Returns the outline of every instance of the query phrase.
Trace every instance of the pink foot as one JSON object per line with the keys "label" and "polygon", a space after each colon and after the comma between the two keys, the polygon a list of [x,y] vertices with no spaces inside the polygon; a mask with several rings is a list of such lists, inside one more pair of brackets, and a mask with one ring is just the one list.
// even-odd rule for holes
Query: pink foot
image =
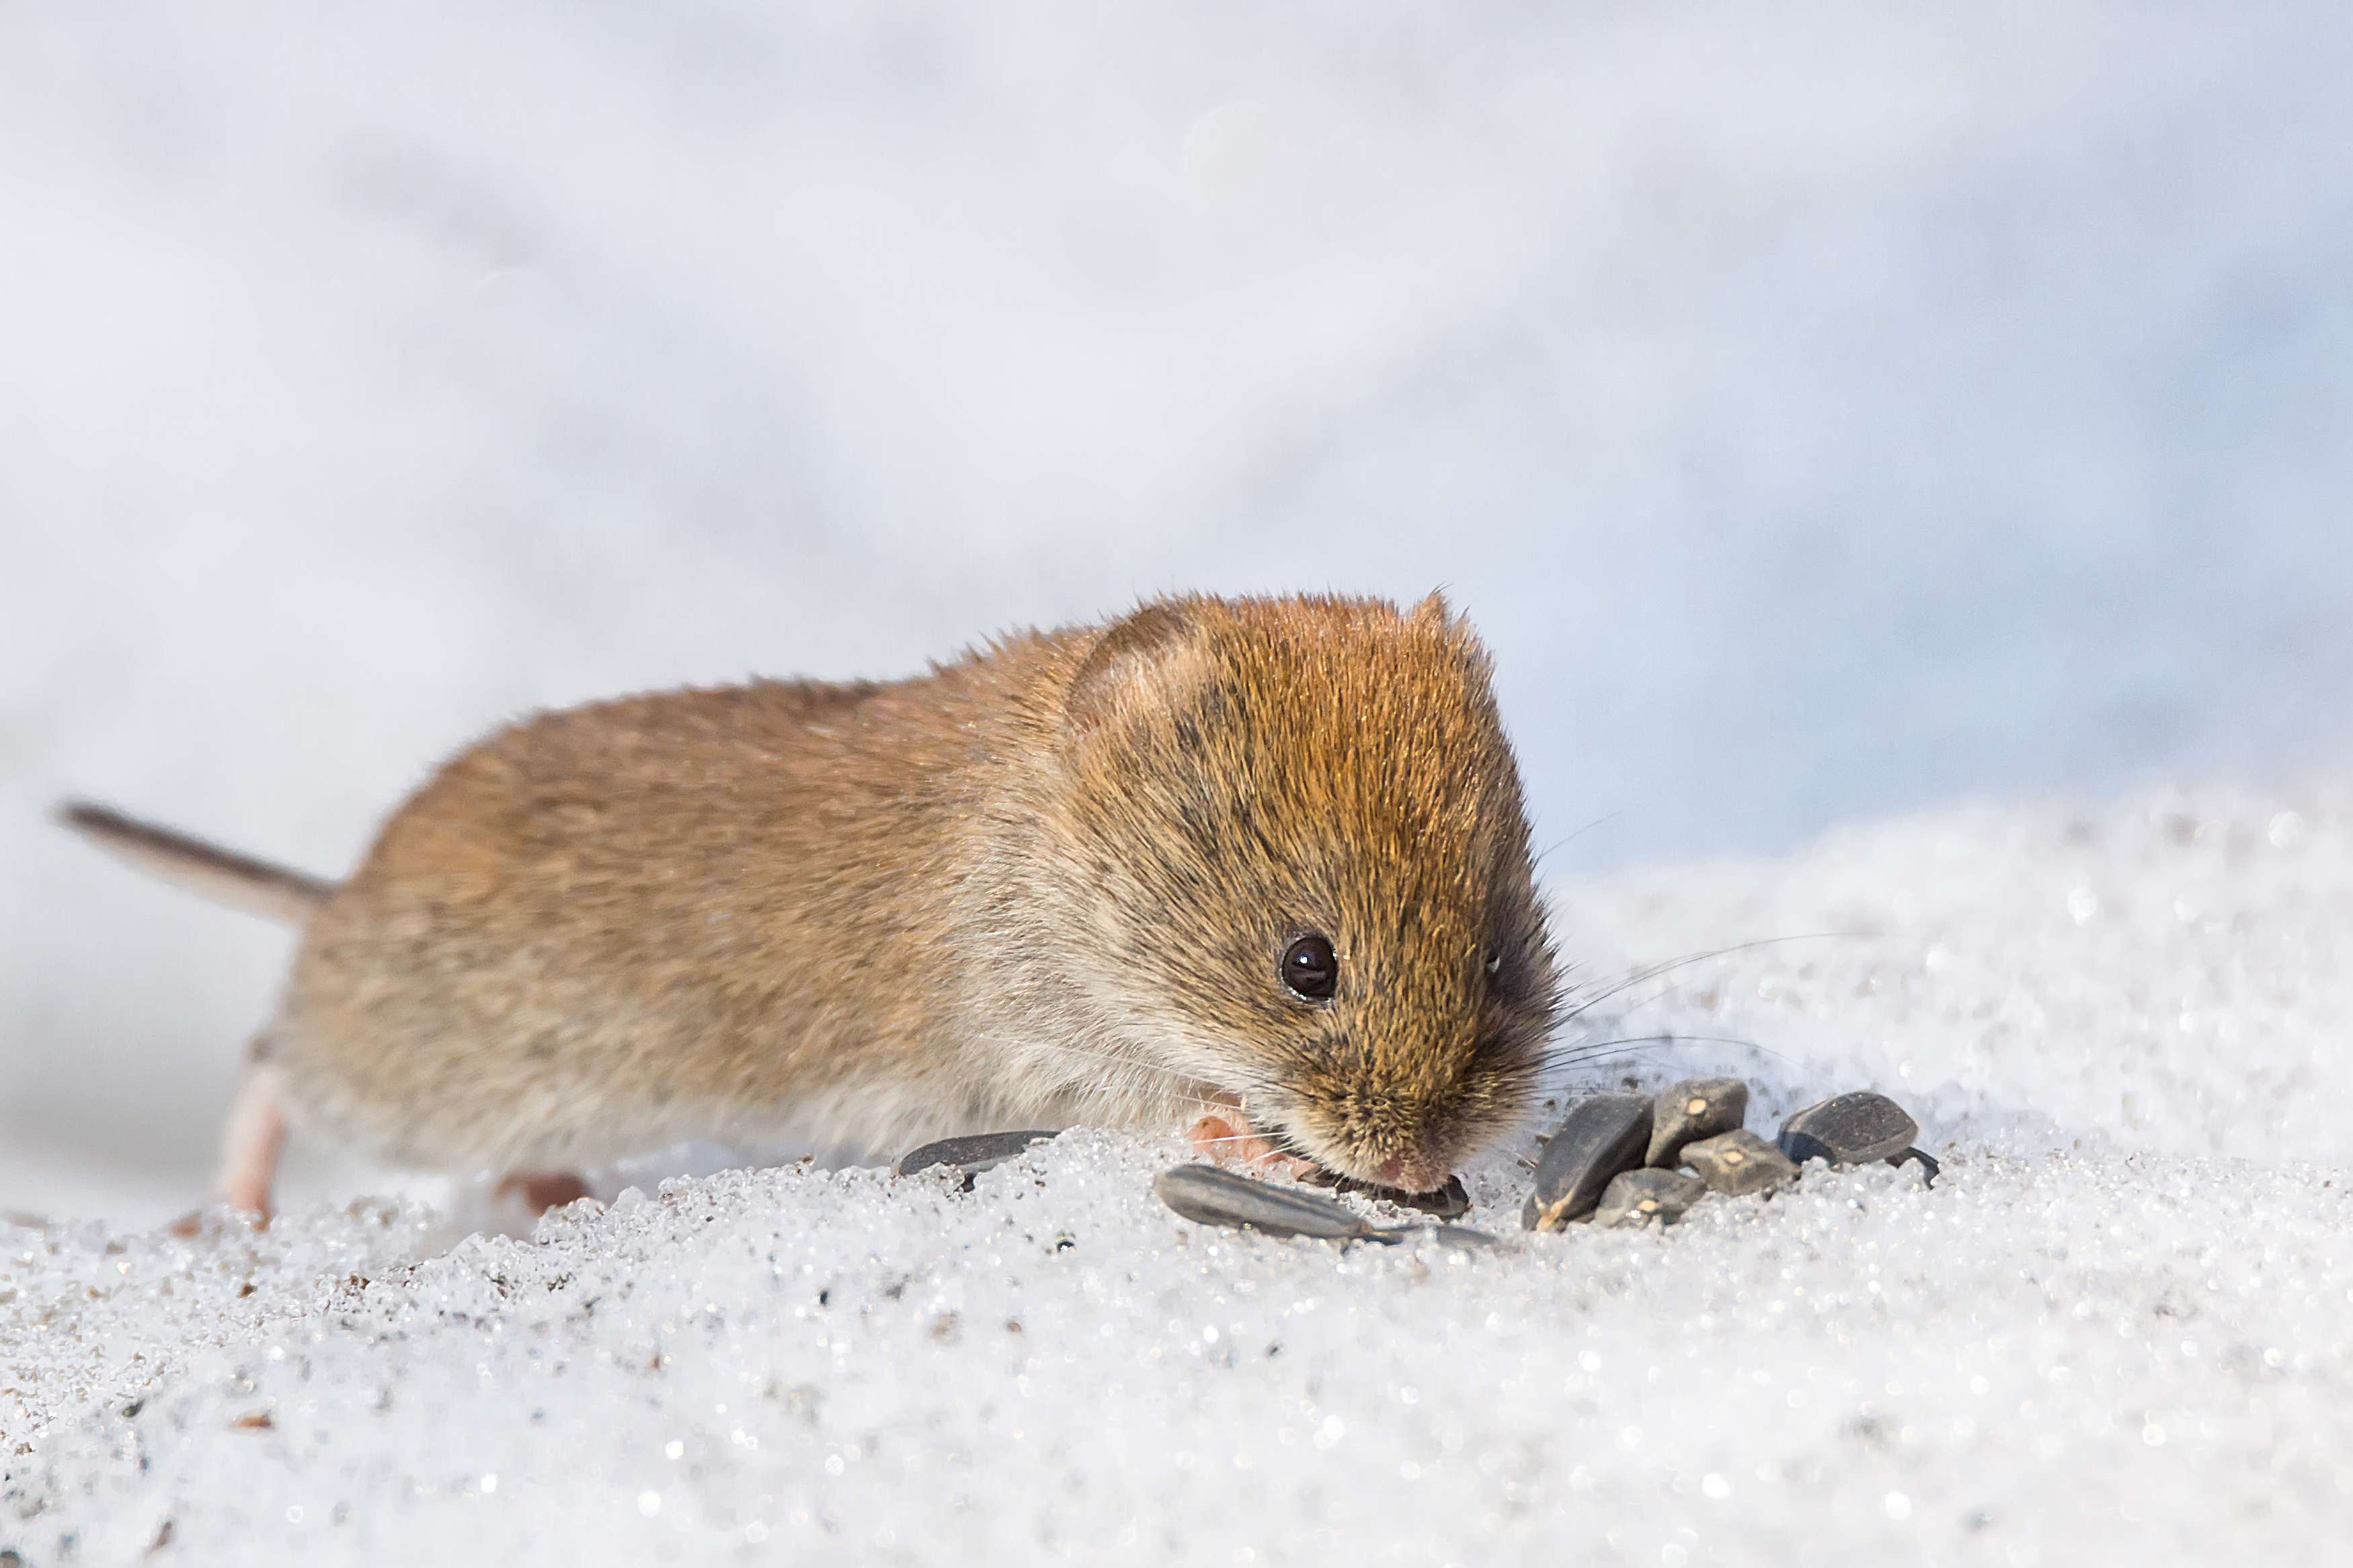
{"label": "pink foot", "polygon": [[494,1196],[502,1199],[511,1194],[518,1195],[535,1216],[593,1194],[589,1187],[577,1173],[569,1172],[512,1173],[499,1183]]}
{"label": "pink foot", "polygon": [[276,1169],[288,1136],[288,1121],[275,1072],[258,1063],[248,1068],[224,1134],[220,1166],[215,1180],[216,1191],[237,1212],[257,1216],[257,1226],[267,1227],[273,1211],[271,1194]]}
{"label": "pink foot", "polygon": [[1280,1173],[1297,1177],[1316,1168],[1313,1163],[1282,1151],[1250,1126],[1237,1098],[1221,1092],[1213,1097],[1225,1109],[1201,1117],[1189,1130],[1188,1138],[1195,1150],[1223,1163],[1239,1163],[1248,1168]]}

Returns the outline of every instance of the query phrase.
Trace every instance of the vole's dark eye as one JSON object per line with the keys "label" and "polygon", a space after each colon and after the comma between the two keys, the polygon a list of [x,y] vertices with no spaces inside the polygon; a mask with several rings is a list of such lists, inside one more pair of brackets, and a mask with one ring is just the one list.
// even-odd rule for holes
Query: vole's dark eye
{"label": "vole's dark eye", "polygon": [[1327,999],[1335,993],[1337,978],[1337,959],[1330,941],[1319,933],[1294,940],[1282,955],[1280,972],[1283,983],[1297,994],[1309,999]]}
{"label": "vole's dark eye", "polygon": [[1486,974],[1492,979],[1499,973],[1502,963],[1502,956],[1499,950],[1489,953],[1485,961],[1484,967]]}

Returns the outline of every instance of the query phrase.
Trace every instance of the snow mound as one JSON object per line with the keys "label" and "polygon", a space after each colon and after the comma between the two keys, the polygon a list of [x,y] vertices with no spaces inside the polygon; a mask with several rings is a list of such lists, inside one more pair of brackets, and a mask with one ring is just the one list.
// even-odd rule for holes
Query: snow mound
{"label": "snow mound", "polygon": [[[614,1563],[713,1560],[1208,1562],[2058,1563],[2230,1554],[2257,1528],[2274,1555],[2333,1549],[2353,1521],[2338,1457],[2353,1449],[2353,1268],[2340,1100],[2347,1002],[2335,954],[2353,931],[2341,781],[2282,802],[2235,790],[2150,795],[2095,816],[2042,809],[1966,812],[1846,834],[1782,865],[1641,876],[1564,900],[1560,932],[1602,994],[1613,966],[1765,936],[1862,933],[1744,948],[1626,989],[1586,1016],[1587,1042],[1639,1084],[1735,1062],[1760,1089],[1754,1126],[1820,1091],[1876,1083],[1918,1110],[1946,1173],[1931,1189],[1911,1170],[1813,1171],[1792,1194],[1704,1205],[1671,1231],[1520,1235],[1518,1148],[1469,1172],[1479,1222],[1507,1238],[1493,1253],[1273,1240],[1187,1225],[1149,1195],[1151,1175],[1182,1155],[1176,1140],[1074,1130],[958,1189],[951,1176],[797,1165],[682,1180],[551,1215],[532,1237],[471,1236],[445,1249],[426,1210],[364,1203],[191,1237],[17,1225],[0,1260],[10,1458],[0,1528],[23,1562],[414,1560]],[[1618,1059],[1617,1038],[1685,1036]]]}

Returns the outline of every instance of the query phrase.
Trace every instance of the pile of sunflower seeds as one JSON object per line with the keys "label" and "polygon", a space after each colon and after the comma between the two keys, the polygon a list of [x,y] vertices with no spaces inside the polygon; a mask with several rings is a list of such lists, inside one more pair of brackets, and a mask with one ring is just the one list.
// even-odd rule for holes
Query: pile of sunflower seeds
{"label": "pile of sunflower seeds", "polygon": [[1790,1116],[1773,1142],[1743,1129],[1750,1094],[1745,1082],[1734,1078],[1700,1078],[1679,1081],[1654,1096],[1601,1093],[1577,1102],[1545,1146],[1521,1219],[1528,1231],[1555,1231],[1585,1220],[1604,1226],[1672,1223],[1711,1192],[1732,1195],[1769,1191],[1796,1180],[1802,1164],[1817,1158],[1835,1166],[1917,1162],[1932,1182],[1939,1168],[1932,1158],[1913,1145],[1920,1125],[1893,1100],[1872,1091],[1852,1091],[1810,1105]]}
{"label": "pile of sunflower seeds", "polygon": [[[1527,1231],[1558,1231],[1576,1222],[1615,1226],[1673,1223],[1710,1193],[1736,1195],[1772,1190],[1793,1181],[1811,1159],[1844,1167],[1879,1161],[1919,1163],[1933,1183],[1938,1163],[1913,1144],[1920,1125],[1894,1100],[1872,1091],[1853,1091],[1818,1102],[1789,1116],[1774,1142],[1744,1130],[1750,1091],[1740,1079],[1714,1077],[1682,1080],[1654,1096],[1601,1093],[1578,1101],[1545,1145],[1521,1218]],[[1496,1245],[1493,1236],[1452,1225],[1383,1227],[1332,1200],[1206,1165],[1187,1163],[1156,1177],[1154,1190],[1171,1209],[1199,1223],[1342,1242],[1395,1243],[1425,1230],[1442,1245],[1465,1249]],[[1029,1130],[946,1140],[911,1152],[893,1167],[899,1176],[939,1166],[954,1172],[968,1192],[974,1177],[1055,1134]],[[1410,1195],[1326,1175],[1312,1184],[1374,1196],[1451,1220],[1470,1206],[1459,1177],[1440,1193]]]}

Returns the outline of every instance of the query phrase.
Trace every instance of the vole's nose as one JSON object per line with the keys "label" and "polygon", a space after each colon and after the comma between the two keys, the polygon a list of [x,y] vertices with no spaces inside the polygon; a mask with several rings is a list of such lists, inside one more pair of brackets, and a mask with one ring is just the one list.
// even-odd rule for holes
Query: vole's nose
{"label": "vole's nose", "polygon": [[1388,1158],[1377,1166],[1377,1178],[1383,1184],[1403,1191],[1416,1193],[1433,1191],[1444,1186],[1451,1173],[1441,1152],[1426,1140],[1405,1153]]}

